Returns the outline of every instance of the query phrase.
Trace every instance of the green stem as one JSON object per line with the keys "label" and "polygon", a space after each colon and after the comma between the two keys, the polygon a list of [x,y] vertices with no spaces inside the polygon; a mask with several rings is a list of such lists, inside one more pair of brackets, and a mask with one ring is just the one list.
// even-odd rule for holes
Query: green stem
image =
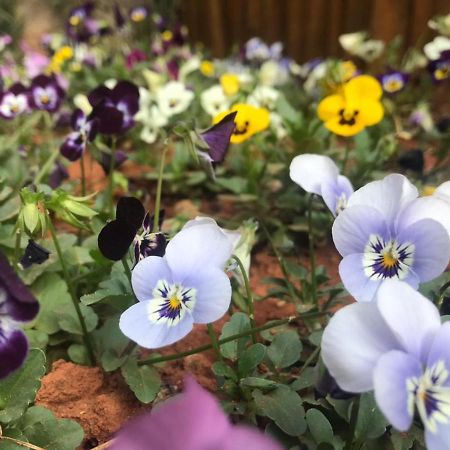
{"label": "green stem", "polygon": [[128,264],[126,257],[126,254],[122,259],[121,261],[128,279],[131,283],[131,271]]}
{"label": "green stem", "polygon": [[[236,255],[232,255],[232,259],[236,261],[238,265],[243,278],[246,292],[246,299],[248,308],[248,312],[250,320],[251,329],[255,328],[254,308],[253,299],[253,295],[250,286],[249,280],[245,269],[240,259]],[[256,341],[256,334],[252,333],[252,341],[255,345]]]}
{"label": "green stem", "polygon": [[108,184],[107,197],[108,213],[110,217],[114,217],[114,177],[115,161],[116,145],[116,141],[117,140],[113,139],[111,147],[110,164],[108,176]]}
{"label": "green stem", "polygon": [[347,138],[345,141],[345,145],[344,158],[342,162],[342,167],[341,171],[342,175],[345,175],[346,171],[346,168],[348,160],[350,147],[350,142]]}
{"label": "green stem", "polygon": [[159,227],[160,207],[161,203],[162,187],[163,175],[165,163],[165,158],[168,147],[166,144],[162,152],[160,161],[157,186],[155,202],[154,211],[153,229],[152,232],[155,233],[159,231]]}
{"label": "green stem", "polygon": [[21,235],[21,230],[17,228],[16,233],[15,245],[14,254],[14,265],[17,266],[19,262],[20,257],[20,253]]}
{"label": "green stem", "polygon": [[67,267],[65,263],[61,248],[57,236],[56,231],[51,221],[49,219],[48,225],[52,238],[62,269],[64,278],[66,282],[72,301],[73,305],[75,309],[81,326],[83,339],[85,345],[88,353],[88,357],[92,366],[95,362],[93,348],[90,341],[87,329],[80,307]]}
{"label": "green stem", "polygon": [[319,308],[317,294],[316,266],[315,254],[314,243],[313,226],[312,219],[312,209],[314,196],[310,193],[308,204],[308,229],[309,251],[310,263],[311,283],[312,299],[317,308]]}
{"label": "green stem", "polygon": [[311,362],[315,360],[315,359],[318,355],[320,351],[320,347],[317,347],[306,360],[303,365],[299,371],[297,375],[297,378],[301,378],[300,377],[304,370],[308,367]]}
{"label": "green stem", "polygon": [[34,178],[33,183],[35,185],[39,184],[42,180],[47,174],[54,164],[59,155],[58,151],[53,150],[50,155],[46,162],[44,164],[41,169],[36,175]]}
{"label": "green stem", "polygon": [[[252,334],[258,332],[262,331],[286,324],[292,322],[296,317],[292,316],[286,319],[281,319],[234,335],[221,339],[217,341],[218,347],[224,344],[232,341]],[[179,359],[208,350],[213,348],[212,344],[206,344],[201,346],[200,346],[193,349],[175,354],[150,358],[146,360],[139,361],[139,364],[155,364],[163,362],[175,360]]]}
{"label": "green stem", "polygon": [[85,166],[84,153],[83,151],[80,162],[81,176],[81,188],[83,198],[85,195],[86,197],[86,179]]}
{"label": "green stem", "polygon": [[351,450],[355,435],[355,433],[357,422],[359,410],[360,398],[358,395],[354,400],[351,413],[350,424],[350,433],[346,442],[345,449],[346,450]]}
{"label": "green stem", "polygon": [[219,347],[217,336],[215,331],[211,323],[208,323],[207,326],[208,332],[211,342],[211,344],[213,348],[216,355],[217,360],[221,361],[223,360],[222,356],[220,352],[220,345]]}

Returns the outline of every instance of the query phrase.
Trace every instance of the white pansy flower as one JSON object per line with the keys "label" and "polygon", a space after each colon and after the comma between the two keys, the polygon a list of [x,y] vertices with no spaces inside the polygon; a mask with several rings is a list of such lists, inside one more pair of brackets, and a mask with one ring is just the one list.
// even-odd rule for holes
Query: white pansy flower
{"label": "white pansy flower", "polygon": [[140,108],[138,112],[135,116],[135,120],[141,123],[143,126],[140,136],[141,140],[150,144],[156,141],[159,134],[159,130],[168,123],[168,119],[159,109],[153,102],[153,96],[147,89],[140,87],[139,90],[140,94],[139,103]]}
{"label": "white pansy flower", "polygon": [[288,77],[287,69],[286,71],[277,61],[273,60],[268,60],[262,64],[259,74],[259,80],[262,85],[271,86],[283,84],[287,81]]}
{"label": "white pansy flower", "polygon": [[363,32],[356,32],[354,33],[347,33],[339,36],[339,42],[343,49],[352,55],[357,56],[366,61],[371,62],[380,56],[383,51],[385,46],[383,41],[377,40],[367,39],[367,33]]}
{"label": "white pansy flower", "polygon": [[176,81],[171,81],[158,90],[155,97],[156,98],[156,102],[162,114],[168,117],[178,114],[186,110],[191,103],[194,97],[194,93],[190,90],[187,89],[183,83]]}
{"label": "white pansy flower", "polygon": [[230,102],[228,98],[223,91],[221,85],[215,85],[202,92],[200,99],[203,109],[210,115],[214,117],[221,112],[228,110],[230,106]]}
{"label": "white pansy flower", "polygon": [[439,59],[442,52],[450,50],[450,38],[442,36],[436,37],[430,42],[425,45],[423,50],[425,54],[429,60],[435,60]]}
{"label": "white pansy flower", "polygon": [[265,108],[271,110],[275,108],[276,103],[278,100],[280,95],[279,91],[271,87],[267,86],[259,86],[248,96],[247,103],[252,105]]}
{"label": "white pansy flower", "polygon": [[193,56],[187,60],[180,68],[178,77],[179,81],[180,81],[184,82],[187,76],[191,73],[197,70],[199,70],[201,63],[200,58],[197,56]]}

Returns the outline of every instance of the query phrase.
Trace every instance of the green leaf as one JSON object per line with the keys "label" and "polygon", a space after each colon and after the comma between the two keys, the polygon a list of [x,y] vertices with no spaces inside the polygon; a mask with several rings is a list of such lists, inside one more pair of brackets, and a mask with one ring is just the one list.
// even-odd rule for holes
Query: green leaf
{"label": "green leaf", "polygon": [[[82,335],[83,333],[79,319],[76,311],[73,306],[58,317],[58,322],[61,329],[65,331],[73,334]],[[95,329],[98,323],[98,317],[90,306],[80,305],[80,309],[86,325],[88,332],[89,332]]]}
{"label": "green leaf", "polygon": [[294,382],[290,384],[290,388],[295,391],[297,391],[310,387],[314,385],[316,376],[315,371],[313,367],[306,367],[299,377]]}
{"label": "green leaf", "polygon": [[355,431],[355,439],[364,441],[370,439],[374,439],[384,434],[388,422],[379,409],[375,401],[373,393],[366,393],[361,395],[360,400],[358,416]]}
{"label": "green leaf", "polygon": [[305,413],[300,396],[286,386],[281,386],[269,393],[264,394],[257,390],[253,391],[253,395],[257,409],[259,415],[266,416],[272,419],[279,428],[289,435],[294,436],[298,436],[302,434],[306,431],[307,426],[305,418]]}
{"label": "green leaf", "polygon": [[309,429],[314,439],[317,444],[324,443],[333,443],[333,431],[332,427],[330,423],[323,413],[317,409],[309,409],[306,413],[306,421]]}
{"label": "green leaf", "polygon": [[241,376],[245,376],[249,374],[264,360],[266,353],[266,347],[262,344],[256,343],[243,351],[240,356],[238,362],[238,371]]}
{"label": "green leaf", "polygon": [[25,362],[22,367],[0,383],[0,422],[6,423],[16,419],[21,416],[29,404],[33,402],[37,391],[41,384],[40,379],[45,373],[45,355],[40,349],[31,349]]}
{"label": "green leaf", "polygon": [[[233,314],[229,322],[224,325],[220,337],[222,339],[250,330],[250,320],[246,314],[240,312]],[[232,360],[236,360],[243,350],[250,339],[250,336],[246,336],[221,345],[220,348],[221,352],[224,357]]]}
{"label": "green leaf", "polygon": [[81,344],[74,343],[69,346],[67,350],[68,355],[73,362],[77,364],[84,365],[89,365],[89,358],[87,350],[85,346]]}
{"label": "green leaf", "polygon": [[125,380],[137,397],[141,402],[146,403],[153,401],[159,391],[161,384],[161,380],[159,374],[155,368],[145,365],[139,366],[136,359],[130,357],[126,364],[120,368]]}
{"label": "green leaf", "polygon": [[222,361],[218,361],[213,364],[212,369],[215,375],[218,376],[231,379],[235,381],[238,379],[237,375],[231,367],[224,362]]}
{"label": "green leaf", "polygon": [[296,331],[291,330],[278,334],[273,340],[268,349],[268,356],[277,368],[285,368],[290,366],[299,360],[302,349],[302,344]]}
{"label": "green leaf", "polygon": [[277,386],[277,382],[270,380],[262,378],[254,377],[247,377],[240,380],[241,385],[253,388],[266,389],[271,389],[276,387]]}

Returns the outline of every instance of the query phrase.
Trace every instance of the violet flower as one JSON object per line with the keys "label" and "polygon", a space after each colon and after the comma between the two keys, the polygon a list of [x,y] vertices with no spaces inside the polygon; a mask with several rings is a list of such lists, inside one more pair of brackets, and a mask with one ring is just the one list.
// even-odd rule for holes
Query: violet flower
{"label": "violet flower", "polygon": [[25,285],[10,266],[5,256],[0,253],[0,378],[4,378],[17,369],[22,365],[26,357],[28,350],[28,343],[24,332],[17,327],[21,322],[29,322],[35,318],[39,309],[39,305],[37,301]]}
{"label": "violet flower", "polygon": [[378,78],[382,86],[384,92],[388,94],[396,94],[404,89],[409,79],[409,75],[403,72],[397,71],[389,71],[379,76]]}
{"label": "violet flower", "polygon": [[429,62],[428,69],[432,76],[434,82],[438,83],[448,79],[450,79],[450,50],[442,52],[440,58]]}
{"label": "violet flower", "polygon": [[61,154],[71,161],[75,161],[80,159],[86,149],[87,143],[93,141],[97,133],[97,129],[98,127],[96,119],[91,119],[85,116],[81,109],[76,109],[73,114],[71,119],[73,132],[69,134],[61,146],[60,149]]}
{"label": "violet flower", "polygon": [[131,8],[129,12],[129,16],[131,21],[137,23],[144,21],[147,17],[149,12],[146,6],[136,6]]}
{"label": "violet flower", "polygon": [[395,280],[389,280],[379,289],[376,302],[351,304],[338,311],[325,329],[322,340],[322,357],[331,374],[342,389],[359,393],[374,390],[376,402],[383,413],[393,426],[401,432],[407,431],[411,425],[416,410],[424,426],[426,447],[430,450],[448,449],[450,441],[450,340],[450,323],[441,324],[438,310],[432,303],[405,283]]}
{"label": "violet flower", "polygon": [[111,446],[111,450],[148,450],[150,441],[152,450],[251,450],[282,450],[281,446],[269,436],[257,429],[249,426],[232,424],[213,395],[202,388],[191,378],[186,378],[184,393],[165,402],[150,412],[134,419],[122,429],[118,433]]}
{"label": "violet flower", "polygon": [[353,186],[348,178],[339,174],[339,170],[335,163],[329,157],[315,154],[303,154],[293,158],[290,167],[290,178],[307,192],[314,194],[320,195],[331,212],[335,216],[344,210],[350,197],[353,192]]}
{"label": "violet flower", "polygon": [[27,111],[29,108],[28,89],[20,83],[16,83],[7,90],[0,93],[0,116],[3,118],[8,120],[13,119]]}
{"label": "violet flower", "polygon": [[[141,260],[150,256],[157,256],[161,257],[164,256],[167,244],[167,240],[165,234],[160,231],[153,232],[154,216],[152,216],[147,212],[144,218],[142,226],[142,233],[137,233],[134,239],[134,252],[136,264]],[[164,212],[162,209],[159,219],[158,230],[161,230],[162,223],[164,219]]]}
{"label": "violet flower", "polygon": [[446,269],[450,256],[450,205],[437,198],[418,198],[418,190],[401,174],[392,174],[379,181],[372,182],[353,193],[348,202],[346,209],[337,216],[332,229],[333,238],[336,248],[343,257],[339,267],[339,272],[344,286],[357,301],[371,301],[382,284],[390,278],[400,279],[417,289],[419,284],[434,279]]}
{"label": "violet flower", "polygon": [[167,246],[164,257],[150,256],[140,261],[132,271],[132,287],[139,302],[128,309],[121,315],[119,326],[123,333],[141,346],[147,348],[157,348],[169,345],[181,339],[191,331],[194,323],[204,324],[214,322],[224,315],[228,308],[231,300],[231,286],[230,281],[224,270],[226,264],[232,253],[232,245],[226,234],[214,223],[184,228],[172,238]]}
{"label": "violet flower", "polygon": [[58,83],[54,76],[40,75],[32,79],[30,90],[30,103],[31,107],[37,110],[44,110],[50,112],[55,112],[60,106],[65,94],[64,91]]}
{"label": "violet flower", "polygon": [[133,127],[135,122],[133,118],[139,109],[139,91],[136,85],[128,81],[119,81],[113,89],[110,89],[104,85],[102,85],[93,90],[88,96],[89,101],[93,108],[92,117],[98,118],[98,132],[110,135],[123,133]]}
{"label": "violet flower", "polygon": [[83,5],[73,8],[70,12],[66,24],[66,32],[68,37],[73,40],[79,42],[83,42],[87,41],[92,37],[100,33],[100,29],[97,23],[93,18],[92,14],[95,6],[93,1],[86,1]]}

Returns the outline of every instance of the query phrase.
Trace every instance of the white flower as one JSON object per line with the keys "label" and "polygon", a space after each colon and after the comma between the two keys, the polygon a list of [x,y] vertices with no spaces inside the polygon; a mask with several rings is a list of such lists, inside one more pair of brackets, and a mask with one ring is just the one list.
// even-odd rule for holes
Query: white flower
{"label": "white flower", "polygon": [[210,115],[214,117],[221,112],[228,110],[230,106],[230,102],[228,98],[223,91],[221,85],[215,85],[205,90],[201,95],[201,104],[204,110]]}
{"label": "white flower", "polygon": [[384,41],[367,39],[367,33],[363,32],[356,32],[354,33],[350,33],[344,34],[339,37],[339,42],[341,45],[349,54],[357,56],[368,62],[371,62],[380,56],[384,49]]}
{"label": "white flower", "polygon": [[188,108],[194,97],[194,93],[186,88],[183,83],[176,81],[171,81],[156,92],[156,101],[159,108],[163,115],[170,117],[184,111]]}
{"label": "white flower", "polygon": [[73,100],[74,105],[78,108],[82,110],[85,115],[88,116],[92,111],[92,107],[86,95],[82,94],[76,94]]}
{"label": "white flower", "polygon": [[183,82],[184,82],[187,76],[191,73],[199,69],[200,67],[201,62],[199,57],[198,56],[194,56],[190,58],[187,61],[181,65],[179,72],[178,79]]}
{"label": "white flower", "polygon": [[429,60],[436,60],[440,58],[442,52],[450,50],[450,38],[442,36],[437,36],[433,40],[425,45],[423,50],[425,54]]}
{"label": "white flower", "polygon": [[437,31],[441,34],[445,35],[450,36],[450,14],[449,14],[445,16],[439,16],[435,18],[428,21],[428,26],[432,29]]}
{"label": "white flower", "polygon": [[153,96],[147,89],[140,87],[139,89],[140,95],[139,102],[140,108],[138,112],[135,116],[135,120],[143,124],[143,128],[141,132],[140,137],[143,141],[150,144],[156,141],[160,128],[168,124],[168,119],[153,102]]}
{"label": "white flower", "polygon": [[247,103],[252,105],[265,108],[270,110],[274,109],[280,95],[279,91],[271,87],[267,86],[257,86],[253,92],[248,96]]}
{"label": "white flower", "polygon": [[273,60],[268,60],[262,64],[259,74],[260,83],[263,85],[270,86],[278,85],[282,84],[286,82],[288,77],[288,72],[277,61]]}
{"label": "white flower", "polygon": [[284,124],[282,116],[275,112],[271,112],[270,115],[270,121],[271,127],[274,131],[278,139],[283,139],[288,133],[285,124]]}

